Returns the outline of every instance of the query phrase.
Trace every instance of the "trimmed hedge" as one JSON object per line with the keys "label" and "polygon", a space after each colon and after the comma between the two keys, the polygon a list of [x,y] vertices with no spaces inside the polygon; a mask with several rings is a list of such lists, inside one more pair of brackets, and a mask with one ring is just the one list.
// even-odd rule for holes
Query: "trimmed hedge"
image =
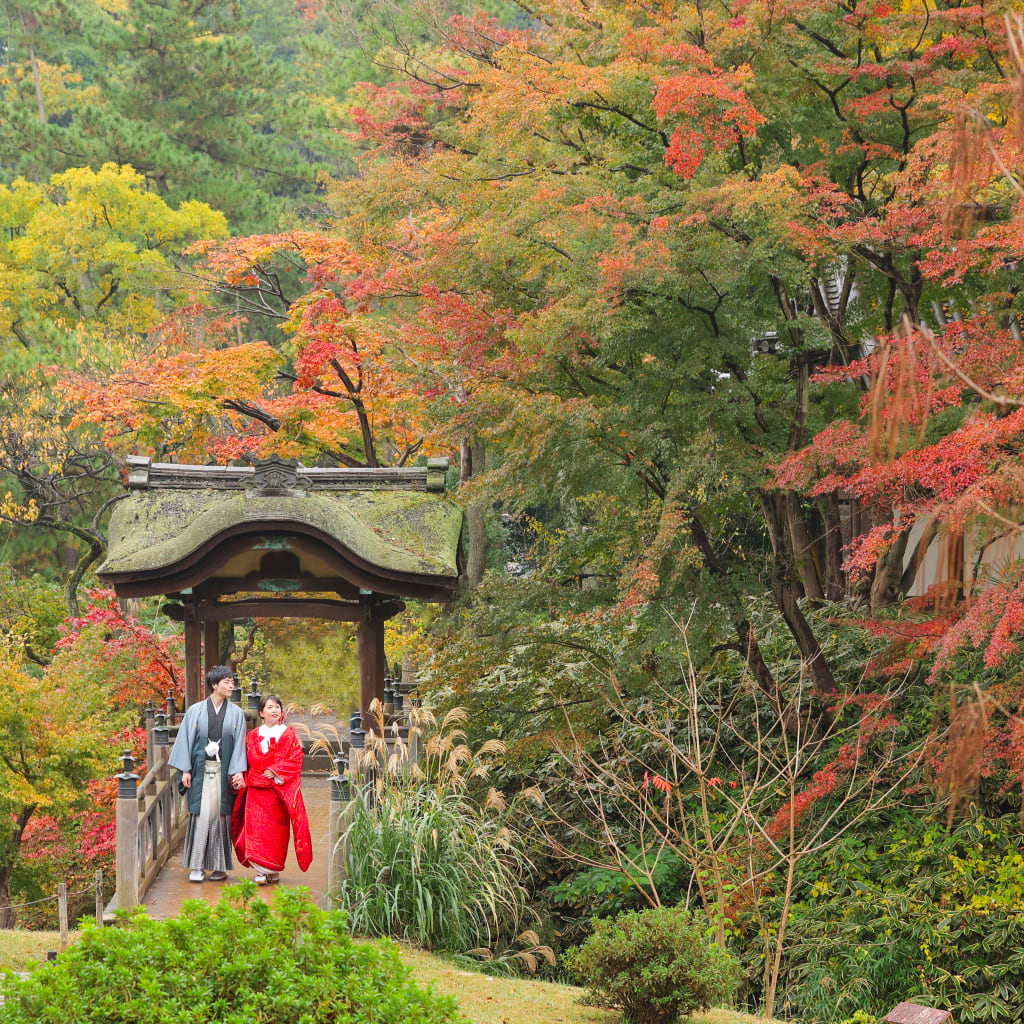
{"label": "trimmed hedge", "polygon": [[26,980],[10,975],[2,983],[5,1004],[0,1009],[3,1024],[285,1024],[463,1024],[454,1001],[417,988],[391,943],[352,944],[345,915],[316,908],[305,889],[280,889],[269,906],[257,897],[254,884],[229,885],[216,908],[196,900],[187,901],[177,919],[153,922],[141,910],[122,916],[118,926],[101,929],[86,922],[80,940],[54,962],[39,966]]}

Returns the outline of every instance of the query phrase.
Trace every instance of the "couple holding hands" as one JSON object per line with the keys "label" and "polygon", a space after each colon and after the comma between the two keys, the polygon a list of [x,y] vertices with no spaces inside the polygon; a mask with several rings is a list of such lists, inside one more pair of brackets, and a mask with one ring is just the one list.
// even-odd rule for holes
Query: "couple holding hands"
{"label": "couple holding hands", "polygon": [[187,796],[189,815],[182,860],[192,882],[223,881],[233,866],[232,847],[242,864],[254,870],[256,884],[276,883],[285,864],[290,831],[294,837],[296,860],[305,872],[313,858],[309,827],[300,787],[303,752],[296,732],[284,724],[284,710],[280,697],[266,694],[259,704],[260,726],[246,735],[245,714],[230,699],[235,686],[234,672],[226,666],[215,666],[206,675],[208,698],[191,706],[185,713],[168,762],[181,773],[179,787]]}

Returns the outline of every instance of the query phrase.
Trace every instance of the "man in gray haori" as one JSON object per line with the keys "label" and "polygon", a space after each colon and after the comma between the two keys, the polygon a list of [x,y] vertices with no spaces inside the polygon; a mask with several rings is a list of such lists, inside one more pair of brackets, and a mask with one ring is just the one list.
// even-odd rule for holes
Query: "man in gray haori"
{"label": "man in gray haori", "polygon": [[243,785],[246,768],[246,721],[242,709],[230,701],[235,684],[234,673],[226,666],[214,666],[205,677],[209,694],[207,700],[193,704],[184,715],[168,762],[181,773],[180,786],[187,795],[189,815],[182,862],[190,871],[189,881],[202,882],[208,870],[210,881],[224,881],[233,865],[230,820],[236,792]]}

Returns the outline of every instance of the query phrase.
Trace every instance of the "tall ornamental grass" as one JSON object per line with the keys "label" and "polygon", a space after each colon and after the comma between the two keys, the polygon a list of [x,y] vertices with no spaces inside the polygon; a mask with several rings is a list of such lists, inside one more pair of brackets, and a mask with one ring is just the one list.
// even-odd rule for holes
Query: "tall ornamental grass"
{"label": "tall ornamental grass", "polygon": [[[538,791],[526,791],[510,803],[488,782],[494,758],[504,753],[504,744],[490,739],[473,753],[459,727],[466,713],[455,708],[424,744],[424,757],[414,765],[401,742],[387,760],[379,743],[368,743],[364,765],[375,768],[368,783],[357,788],[350,822],[343,838],[347,852],[348,876],[338,897],[356,933],[402,938],[428,949],[477,953],[489,958],[495,947],[519,936],[526,913],[526,892],[522,882],[531,870],[518,824],[522,799],[539,799]],[[429,712],[416,710],[412,729],[418,731],[435,724]]]}

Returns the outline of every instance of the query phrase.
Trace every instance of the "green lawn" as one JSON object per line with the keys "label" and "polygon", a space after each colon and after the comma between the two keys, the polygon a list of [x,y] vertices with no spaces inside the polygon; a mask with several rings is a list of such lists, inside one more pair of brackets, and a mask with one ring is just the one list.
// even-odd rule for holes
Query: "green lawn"
{"label": "green lawn", "polygon": [[[402,955],[417,981],[425,985],[432,982],[435,992],[454,996],[465,1014],[476,1024],[615,1024],[622,1019],[616,1013],[582,1005],[578,1002],[583,990],[576,987],[526,979],[495,977],[468,970],[422,951],[402,946]],[[24,970],[29,962],[45,960],[47,950],[59,949],[59,933],[16,931],[0,931],[0,970]],[[726,1010],[714,1010],[697,1019],[704,1024],[765,1024],[764,1019]]]}
{"label": "green lawn", "polygon": [[[50,932],[15,930],[0,930],[0,970],[24,970],[30,961],[45,961],[47,950],[59,951],[60,932]],[[72,932],[69,937],[74,940],[76,933]]]}
{"label": "green lawn", "polygon": [[[436,992],[455,996],[463,1012],[476,1024],[618,1024],[622,1019],[618,1013],[580,1005],[582,988],[527,979],[492,977],[465,969],[422,951],[401,946],[403,958],[417,980],[424,984],[432,983]],[[714,1010],[694,1018],[704,1024],[773,1024],[765,1019],[727,1010]]]}

